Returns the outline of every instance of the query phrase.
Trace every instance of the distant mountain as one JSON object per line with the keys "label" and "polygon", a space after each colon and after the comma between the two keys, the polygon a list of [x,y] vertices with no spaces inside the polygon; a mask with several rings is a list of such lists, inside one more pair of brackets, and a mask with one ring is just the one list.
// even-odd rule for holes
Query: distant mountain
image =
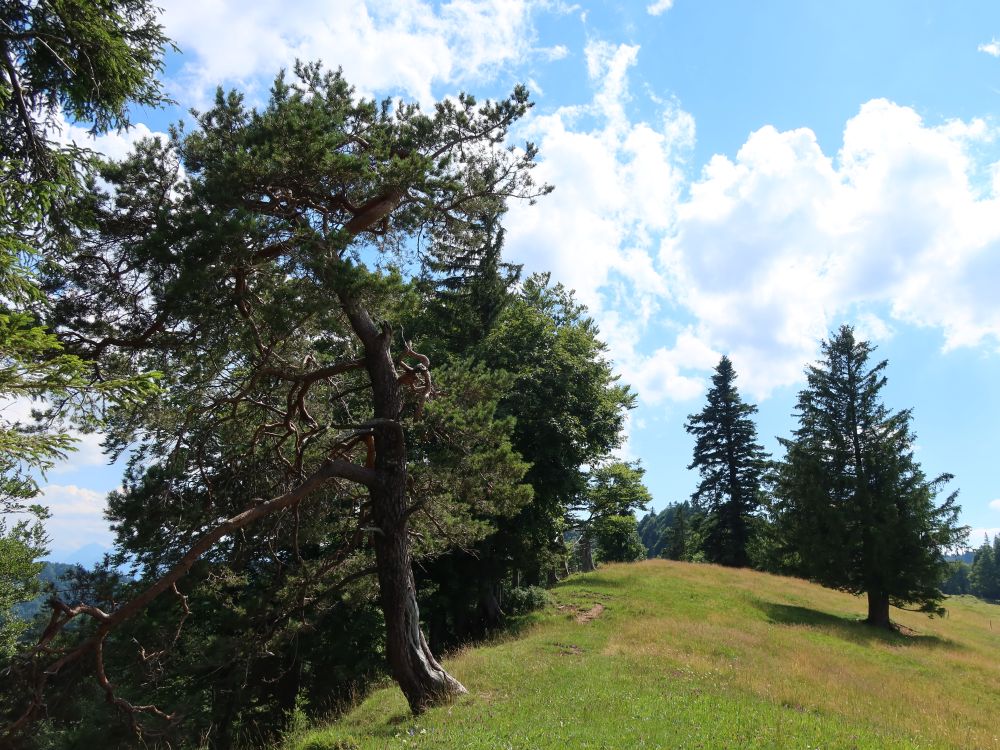
{"label": "distant mountain", "polygon": [[90,543],[79,548],[72,552],[64,554],[60,554],[60,557],[68,563],[80,565],[86,568],[92,568],[103,561],[104,555],[112,551],[108,547],[95,543]]}

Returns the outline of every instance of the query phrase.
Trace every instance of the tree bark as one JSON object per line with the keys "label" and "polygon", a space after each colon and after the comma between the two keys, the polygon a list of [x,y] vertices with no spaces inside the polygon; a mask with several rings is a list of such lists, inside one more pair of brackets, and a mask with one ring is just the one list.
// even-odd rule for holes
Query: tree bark
{"label": "tree bark", "polygon": [[503,621],[504,615],[501,603],[501,588],[499,583],[495,581],[489,581],[480,592],[479,608],[484,632],[499,627]]}
{"label": "tree bark", "polygon": [[870,591],[867,593],[868,599],[868,616],[865,622],[871,625],[884,628],[890,628],[891,624],[889,614],[889,597],[887,593],[876,591]]}
{"label": "tree bark", "polygon": [[371,493],[375,520],[381,532],[374,535],[381,603],[386,625],[386,651],[390,669],[414,713],[420,713],[431,706],[448,700],[467,691],[459,682],[450,676],[434,657],[422,633],[409,548],[407,524],[405,513],[405,473],[388,482],[387,486]]}
{"label": "tree bark", "polygon": [[371,381],[374,412],[373,429],[375,450],[373,470],[377,479],[368,487],[375,530],[373,539],[382,608],[386,625],[386,651],[390,670],[415,714],[467,692],[463,685],[448,674],[434,657],[421,630],[408,536],[407,473],[407,456],[404,431],[400,421],[403,408],[403,393],[391,354],[391,330],[387,325],[377,326],[363,306],[346,292],[340,292],[341,304],[365,349],[365,365]]}

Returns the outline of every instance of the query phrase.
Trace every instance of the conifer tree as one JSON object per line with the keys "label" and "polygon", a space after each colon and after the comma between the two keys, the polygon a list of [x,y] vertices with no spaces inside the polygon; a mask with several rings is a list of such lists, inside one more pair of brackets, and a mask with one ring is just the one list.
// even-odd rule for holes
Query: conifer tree
{"label": "conifer tree", "polygon": [[[532,182],[533,145],[516,152],[503,148],[510,126],[531,107],[523,86],[499,102],[478,103],[468,94],[443,102],[427,115],[415,105],[360,99],[341,75],[301,63],[291,84],[280,75],[263,110],[249,110],[238,93],[222,94],[189,135],[176,132],[170,142],[145,141],[123,162],[105,165],[101,175],[110,193],[95,183],[86,210],[93,228],[77,237],[73,265],[52,293],[63,339],[72,353],[97,361],[112,375],[162,372],[161,397],[129,406],[108,428],[111,447],[137,446],[123,492],[111,509],[122,549],[136,553],[144,574],[142,590],[107,613],[78,608],[47,631],[30,670],[17,732],[42,711],[45,683],[57,681],[46,665],[92,662],[103,675],[104,646],[180,583],[194,567],[223,559],[250,534],[258,542],[248,554],[277,557],[273,544],[288,542],[276,567],[301,560],[304,532],[331,522],[338,527],[333,544],[316,535],[326,568],[303,573],[315,583],[328,576],[376,575],[385,628],[385,660],[415,712],[465,691],[430,652],[421,628],[411,561],[422,545],[442,549],[460,522],[465,542],[482,534],[479,506],[513,511],[530,496],[518,482],[525,468],[506,442],[507,423],[490,423],[476,373],[445,378],[399,329],[400,311],[415,303],[401,279],[374,259],[400,250],[418,233],[457,231],[482,214],[501,213],[506,199],[534,199],[549,190]],[[61,650],[66,622],[89,620],[88,640]],[[147,706],[135,711],[169,724],[170,714]],[[497,442],[468,430],[479,417]],[[134,548],[140,533],[155,549]],[[360,558],[373,558],[371,567],[353,568]],[[108,683],[108,702],[121,706]],[[291,606],[275,622],[297,611]]]}
{"label": "conifer tree", "polygon": [[939,506],[934,501],[941,486],[952,478],[947,473],[928,481],[913,455],[912,411],[891,412],[881,401],[887,362],[868,363],[874,348],[868,342],[856,340],[851,327],[844,325],[822,348],[822,360],[806,369],[807,385],[799,394],[797,409],[799,426],[791,440],[781,440],[788,453],[779,473],[779,509],[786,539],[797,553],[799,571],[826,586],[868,596],[868,624],[890,628],[889,606],[914,607],[931,614],[942,613],[940,584],[949,571],[943,552],[962,543],[967,530],[957,525],[959,509],[954,492]]}
{"label": "conifer tree", "polygon": [[665,535],[667,539],[664,551],[664,557],[673,560],[686,561],[690,559],[690,553],[688,541],[689,533],[686,509],[686,504],[679,504],[676,508],[672,524],[666,531]]}
{"label": "conifer tree", "polygon": [[991,545],[988,536],[984,538],[983,544],[976,552],[970,573],[970,581],[972,593],[978,597],[991,600],[1000,600],[1000,535],[997,535]]}
{"label": "conifer tree", "polygon": [[707,561],[743,568],[749,564],[748,546],[751,526],[751,517],[757,506],[758,493],[767,455],[757,441],[756,428],[752,419],[758,408],[743,401],[735,386],[736,373],[728,357],[723,356],[717,366],[704,410],[687,418],[686,430],[696,438],[693,460],[688,468],[700,470],[701,482],[692,496],[693,503],[706,511],[702,547]]}
{"label": "conifer tree", "polygon": [[16,651],[26,624],[11,615],[10,607],[35,597],[47,541],[43,525],[49,513],[35,502],[43,472],[73,449],[74,440],[68,426],[97,429],[105,412],[115,410],[119,404],[149,396],[152,382],[143,378],[117,380],[94,378],[91,362],[66,352],[46,320],[51,305],[41,287],[41,275],[57,273],[62,259],[62,244],[50,240],[55,234],[76,232],[74,219],[65,206],[83,190],[81,175],[90,168],[87,153],[52,140],[58,123],[85,121],[94,135],[129,126],[128,109],[135,104],[155,106],[165,100],[156,77],[168,42],[157,20],[158,9],[146,0],[62,0],[55,2],[8,0],[0,6],[0,398],[8,404],[18,401],[44,411],[44,420],[19,421],[0,414],[0,659]]}

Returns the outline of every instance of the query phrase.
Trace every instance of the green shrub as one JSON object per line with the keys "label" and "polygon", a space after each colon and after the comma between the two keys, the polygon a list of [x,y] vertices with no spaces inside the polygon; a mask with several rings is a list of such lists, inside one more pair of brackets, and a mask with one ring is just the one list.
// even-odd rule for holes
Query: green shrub
{"label": "green shrub", "polygon": [[552,601],[550,593],[546,589],[536,586],[514,588],[505,593],[503,608],[507,615],[514,616],[541,609],[549,605]]}

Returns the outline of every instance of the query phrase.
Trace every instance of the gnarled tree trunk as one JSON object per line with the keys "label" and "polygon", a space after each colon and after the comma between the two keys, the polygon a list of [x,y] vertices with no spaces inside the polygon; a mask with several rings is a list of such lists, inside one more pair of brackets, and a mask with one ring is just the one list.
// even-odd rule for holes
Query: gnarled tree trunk
{"label": "gnarled tree trunk", "polygon": [[391,672],[406,697],[412,712],[419,713],[433,705],[467,692],[463,685],[448,674],[433,656],[421,630],[408,536],[409,508],[406,495],[407,461],[404,431],[400,421],[403,407],[402,387],[391,354],[391,331],[388,326],[378,327],[361,304],[347,293],[341,293],[341,302],[354,330],[364,345],[366,367],[371,381],[374,412],[373,429],[375,482],[368,488],[376,530],[374,540],[381,603],[386,625],[386,651]]}
{"label": "gnarled tree trunk", "polygon": [[385,485],[371,492],[375,522],[381,531],[374,538],[381,603],[386,623],[386,642],[387,656],[391,671],[414,713],[419,713],[430,706],[466,692],[464,686],[449,675],[433,656],[421,630],[414,579],[408,545],[405,494],[405,472],[389,478]]}

